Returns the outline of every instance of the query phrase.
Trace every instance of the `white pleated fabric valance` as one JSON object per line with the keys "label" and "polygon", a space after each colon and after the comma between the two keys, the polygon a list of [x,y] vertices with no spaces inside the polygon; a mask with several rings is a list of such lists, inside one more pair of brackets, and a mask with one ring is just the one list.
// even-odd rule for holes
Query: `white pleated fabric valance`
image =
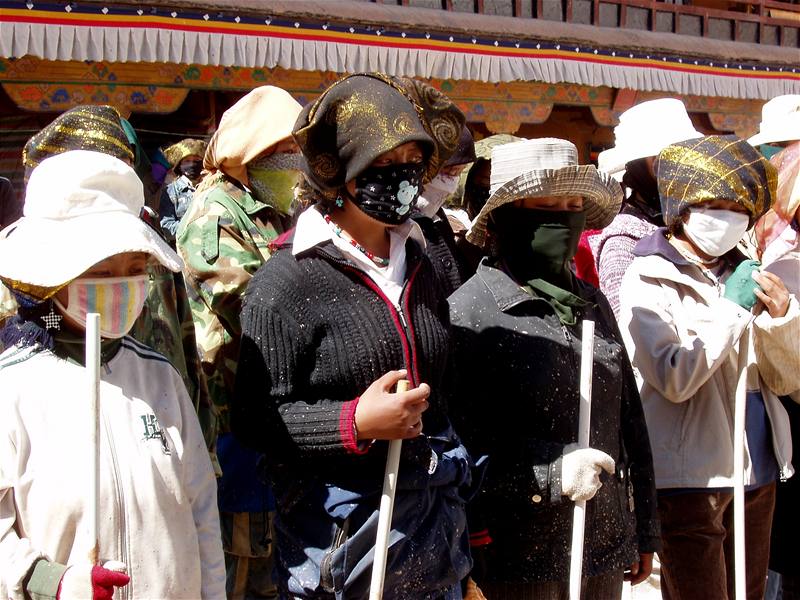
{"label": "white pleated fabric valance", "polygon": [[170,10],[121,6],[45,4],[0,0],[0,56],[10,58],[31,55],[42,59],[123,62],[156,62],[260,68],[278,66],[286,69],[341,72],[382,71],[391,74],[431,78],[498,82],[520,80],[671,92],[676,94],[754,99],[768,99],[779,95],[800,93],[800,69],[799,65],[729,62],[661,54],[656,50],[637,51],[553,41],[484,39],[426,33],[337,24],[323,24],[228,14],[178,13]]}

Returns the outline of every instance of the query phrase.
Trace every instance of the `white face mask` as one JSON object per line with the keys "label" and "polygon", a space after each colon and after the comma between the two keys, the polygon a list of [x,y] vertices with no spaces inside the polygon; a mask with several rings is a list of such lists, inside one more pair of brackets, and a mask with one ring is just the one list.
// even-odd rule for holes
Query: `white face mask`
{"label": "white face mask", "polygon": [[696,208],[698,209],[690,209],[688,219],[683,228],[687,236],[695,245],[699,249],[710,256],[719,257],[734,248],[747,230],[749,223],[749,215],[728,210],[718,209]]}
{"label": "white face mask", "polygon": [[147,294],[148,275],[140,275],[129,277],[101,278],[83,278],[72,281],[68,286],[68,297],[67,306],[62,305],[56,298],[54,302],[61,311],[86,328],[86,313],[100,313],[100,336],[107,339],[121,338],[128,333],[144,307]]}
{"label": "white face mask", "polygon": [[417,202],[417,207],[425,216],[432,217],[439,209],[446,198],[457,190],[459,181],[459,176],[452,176],[439,174],[424,186],[422,194]]}

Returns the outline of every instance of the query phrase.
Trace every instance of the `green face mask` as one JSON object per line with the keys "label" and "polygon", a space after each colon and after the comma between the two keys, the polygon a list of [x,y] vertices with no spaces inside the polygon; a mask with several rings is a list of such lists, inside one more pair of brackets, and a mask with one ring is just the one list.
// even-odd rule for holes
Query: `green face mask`
{"label": "green face mask", "polygon": [[585,309],[587,302],[572,293],[573,284],[570,264],[576,253],[580,237],[585,224],[585,213],[570,211],[554,211],[519,209],[509,206],[499,208],[492,212],[493,224],[496,231],[501,258],[516,280],[527,283],[527,289],[549,303],[562,324],[574,325],[577,319],[576,312]]}
{"label": "green face mask", "polygon": [[247,166],[249,186],[257,200],[269,205],[283,214],[288,213],[294,199],[294,189],[301,181],[300,163],[299,154],[277,153],[267,157],[251,161]]}
{"label": "green face mask", "polygon": [[495,210],[492,215],[501,257],[509,266],[516,277],[523,281],[540,278],[558,285],[568,280],[570,263],[576,253],[578,244],[585,222],[584,212],[518,209],[509,205]]}

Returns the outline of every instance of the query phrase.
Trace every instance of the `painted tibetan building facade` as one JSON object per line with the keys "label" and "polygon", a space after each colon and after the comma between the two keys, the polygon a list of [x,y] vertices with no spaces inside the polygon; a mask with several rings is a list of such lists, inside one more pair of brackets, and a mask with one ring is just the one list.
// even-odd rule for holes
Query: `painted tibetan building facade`
{"label": "painted tibetan building facade", "polygon": [[[772,96],[800,92],[800,8],[771,0],[735,0],[727,5],[758,6],[759,16],[714,8],[686,13],[701,19],[693,32],[673,6],[652,1],[643,28],[626,21],[625,0],[470,0],[471,11],[458,13],[452,0],[429,2],[430,8],[405,0],[395,4],[349,0],[239,0],[234,10],[231,3],[207,1],[151,3],[99,2],[46,3],[0,0],[0,174],[20,180],[20,150],[26,139],[58,113],[84,102],[116,105],[140,132],[145,145],[165,145],[185,135],[204,136],[213,131],[223,111],[246,91],[264,83],[284,87],[305,104],[344,73],[373,70],[428,79],[458,103],[478,137],[500,132],[530,137],[551,135],[572,138],[586,159],[611,144],[618,114],[639,101],[668,96],[682,98],[701,131],[750,134],[757,128],[762,104]],[[721,38],[711,25],[729,19],[730,39]],[[663,11],[674,20],[665,32]],[[588,6],[588,19],[575,18]],[[643,3],[628,6],[631,15]],[[617,7],[609,21],[608,6]]]}

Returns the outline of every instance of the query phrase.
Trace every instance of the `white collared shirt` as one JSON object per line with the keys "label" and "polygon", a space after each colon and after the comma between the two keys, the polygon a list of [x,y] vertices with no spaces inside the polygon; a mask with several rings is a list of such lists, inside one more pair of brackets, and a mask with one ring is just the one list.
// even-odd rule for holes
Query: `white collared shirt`
{"label": "white collared shirt", "polygon": [[425,248],[425,241],[421,230],[417,224],[410,220],[389,230],[390,240],[389,265],[381,268],[372,260],[346,240],[335,233],[332,227],[318,210],[312,207],[306,210],[299,216],[295,229],[292,253],[296,255],[321,243],[329,240],[359,266],[372,279],[395,306],[399,308],[400,299],[406,276],[406,242],[411,236]]}

